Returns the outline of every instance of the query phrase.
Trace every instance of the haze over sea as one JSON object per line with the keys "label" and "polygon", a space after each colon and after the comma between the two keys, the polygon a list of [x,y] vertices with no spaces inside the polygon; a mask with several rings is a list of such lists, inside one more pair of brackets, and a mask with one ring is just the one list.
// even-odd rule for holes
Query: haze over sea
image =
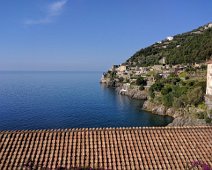
{"label": "haze over sea", "polygon": [[142,103],[141,101],[133,100],[118,94],[112,89],[107,88],[98,83],[101,76],[101,72],[0,72],[0,130],[29,129],[69,128],[102,127],[151,126],[165,126],[173,120],[169,117],[165,117],[153,114],[140,110]]}

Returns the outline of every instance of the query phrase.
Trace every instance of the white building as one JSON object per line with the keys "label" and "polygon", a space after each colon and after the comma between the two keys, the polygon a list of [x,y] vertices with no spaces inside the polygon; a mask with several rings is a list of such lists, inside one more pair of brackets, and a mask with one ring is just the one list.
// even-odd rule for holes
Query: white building
{"label": "white building", "polygon": [[170,41],[174,40],[172,39],[174,38],[170,36],[169,35],[166,39]]}
{"label": "white building", "polygon": [[121,72],[125,72],[127,70],[127,66],[123,65],[122,65],[118,67],[117,70],[117,71]]}
{"label": "white building", "polygon": [[209,23],[208,26],[208,28],[212,28],[212,23]]}
{"label": "white building", "polygon": [[166,62],[166,58],[164,57],[162,57],[159,61],[160,64],[165,64]]}
{"label": "white building", "polygon": [[212,95],[212,61],[211,59],[208,63],[207,61],[208,66],[207,64],[207,84],[206,91],[206,95]]}
{"label": "white building", "polygon": [[113,65],[111,69],[109,70],[112,71],[116,71],[116,69],[120,66],[118,65]]}
{"label": "white building", "polygon": [[163,65],[156,65],[152,66],[153,71],[161,71],[163,69]]}
{"label": "white building", "polygon": [[207,29],[212,28],[212,23],[209,23],[208,25],[203,28]]}

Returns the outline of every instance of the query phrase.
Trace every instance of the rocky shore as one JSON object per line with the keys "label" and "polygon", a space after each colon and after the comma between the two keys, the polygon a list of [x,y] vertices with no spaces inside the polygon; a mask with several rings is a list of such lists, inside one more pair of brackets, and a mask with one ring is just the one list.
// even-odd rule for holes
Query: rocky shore
{"label": "rocky shore", "polygon": [[142,91],[137,88],[128,88],[127,90],[123,90],[124,88],[122,83],[114,81],[115,80],[111,81],[110,79],[101,79],[100,83],[104,84],[105,85],[110,88],[114,88],[117,92],[118,93],[122,95],[125,95],[133,99],[144,100],[145,100],[142,108],[140,109],[145,110],[151,112],[151,113],[160,115],[165,116],[170,116],[174,118],[173,122],[167,125],[170,126],[196,126],[207,125],[205,120],[203,119],[198,119],[187,115],[192,115],[189,113],[199,113],[203,111],[201,109],[197,109],[192,107],[176,109],[174,108],[166,108],[166,107],[162,105],[156,104],[150,101],[150,99],[148,99],[148,91],[146,90],[142,90]]}
{"label": "rocky shore", "polygon": [[166,108],[166,107],[162,105],[158,105],[148,100],[146,100],[143,105],[143,108],[141,109],[149,111],[154,114],[157,114],[165,116],[166,115],[170,116],[174,118],[173,122],[168,125],[169,126],[200,126],[207,125],[205,120],[203,119],[198,119],[187,115],[191,115],[191,113],[201,113],[202,111],[201,109],[197,109],[192,107],[176,109],[174,108]]}
{"label": "rocky shore", "polygon": [[144,100],[146,100],[148,95],[148,92],[144,90],[142,91],[137,88],[129,88],[126,90],[124,90],[123,84],[115,81],[113,79],[112,81],[109,79],[101,79],[100,83],[101,83],[105,85],[110,88],[114,88],[117,92],[118,93],[122,95],[125,95],[133,99]]}
{"label": "rocky shore", "polygon": [[122,91],[122,86],[118,87],[117,86],[116,90],[119,94],[128,96],[129,97],[133,99],[144,100],[148,99],[147,98],[147,94],[148,95],[147,91],[141,91],[138,89],[129,89],[126,91]]}

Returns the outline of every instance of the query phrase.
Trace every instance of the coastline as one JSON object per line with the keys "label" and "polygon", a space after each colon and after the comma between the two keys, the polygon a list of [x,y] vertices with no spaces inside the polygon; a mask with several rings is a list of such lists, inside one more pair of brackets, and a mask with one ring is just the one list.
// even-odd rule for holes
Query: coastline
{"label": "coastline", "polygon": [[123,86],[122,83],[118,82],[103,78],[103,79],[100,80],[100,83],[105,85],[105,86],[109,88],[113,88],[118,94],[127,96],[132,99],[143,100],[144,102],[142,108],[141,106],[141,110],[147,111],[153,114],[155,114],[163,116],[169,116],[173,118],[173,121],[167,125],[168,127],[173,126],[206,126],[208,125],[204,119],[199,119],[189,116],[189,113],[193,112],[197,112],[197,113],[202,111],[201,109],[197,109],[192,107],[182,108],[176,109],[172,107],[168,108],[167,109],[164,105],[158,104],[151,102],[151,100],[148,96],[148,90],[142,90],[131,88],[133,89],[128,88],[127,90],[123,90]]}

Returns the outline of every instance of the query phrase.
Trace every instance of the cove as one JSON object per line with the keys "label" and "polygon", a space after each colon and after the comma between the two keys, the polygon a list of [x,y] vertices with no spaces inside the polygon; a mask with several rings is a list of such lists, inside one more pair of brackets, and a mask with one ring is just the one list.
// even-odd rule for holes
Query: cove
{"label": "cove", "polygon": [[101,76],[102,72],[0,72],[0,130],[43,129],[70,128],[82,128],[105,127],[114,127],[157,126],[165,126],[174,120],[171,117],[152,114],[141,110],[142,101],[129,99],[128,97],[117,94],[114,90],[99,84],[99,80]]}

